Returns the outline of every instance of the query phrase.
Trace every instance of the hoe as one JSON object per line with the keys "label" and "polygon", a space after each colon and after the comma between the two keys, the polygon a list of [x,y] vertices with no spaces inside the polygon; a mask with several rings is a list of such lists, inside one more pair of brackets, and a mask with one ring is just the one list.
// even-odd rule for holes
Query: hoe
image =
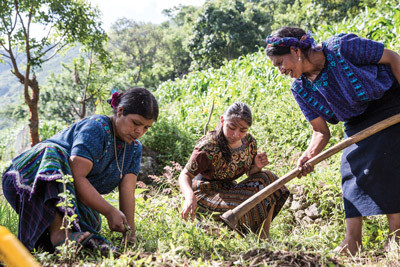
{"label": "hoe", "polygon": [[[230,228],[237,231],[240,235],[244,236],[244,234],[237,229],[236,226],[239,219],[256,205],[268,196],[285,184],[297,176],[301,172],[296,168],[272,183],[233,209],[223,213],[220,217]],[[311,163],[313,166],[326,159],[347,147],[364,139],[374,134],[399,122],[400,122],[400,113],[379,122],[365,129],[322,152],[307,162]]]}

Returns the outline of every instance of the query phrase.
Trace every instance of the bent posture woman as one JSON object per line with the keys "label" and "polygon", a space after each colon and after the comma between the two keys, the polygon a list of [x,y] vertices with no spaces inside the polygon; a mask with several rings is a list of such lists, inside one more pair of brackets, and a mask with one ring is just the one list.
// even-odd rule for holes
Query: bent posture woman
{"label": "bent posture woman", "polygon": [[[273,64],[278,67],[281,73],[295,78],[291,90],[302,112],[311,125],[313,133],[309,146],[299,159],[298,164],[304,175],[313,170],[313,166],[305,162],[320,153],[330,139],[330,132],[326,122],[334,124],[344,120],[346,138],[382,120],[400,112],[400,56],[391,50],[385,49],[383,44],[351,34],[341,34],[333,36],[317,47],[312,37],[300,28],[284,27],[267,38],[267,47],[266,52]],[[362,226],[362,216],[386,214],[389,222],[389,234],[398,240],[400,236],[400,199],[398,195],[400,191],[400,124],[397,124],[345,149],[343,153],[341,167],[343,197],[347,226],[345,239],[335,250],[340,252],[348,249],[351,254],[355,254],[361,246]]]}
{"label": "bent posture woman", "polygon": [[[179,180],[180,186],[185,198],[185,202],[181,213],[182,218],[187,219],[190,214],[194,218],[197,206],[199,206],[199,211],[221,213],[234,208],[278,178],[269,171],[261,171],[269,162],[265,153],[257,153],[256,140],[247,132],[252,123],[252,116],[249,107],[242,103],[233,103],[225,112],[216,130],[210,132],[198,141],[191,156],[189,161],[180,175]],[[260,237],[265,238],[269,236],[270,223],[280,210],[288,197],[289,193],[286,187],[282,187],[251,210],[239,221],[240,228],[244,231],[250,230],[256,233],[260,233]],[[238,184],[234,181],[245,174],[249,177]]]}
{"label": "bent posture woman", "polygon": [[[110,230],[121,232],[126,236],[126,228],[131,228],[130,235],[124,237],[131,241],[135,241],[135,226],[134,222],[135,202],[134,194],[141,161],[142,147],[138,140],[158,118],[158,105],[153,95],[147,90],[143,88],[134,88],[120,94],[114,93],[111,102],[114,113],[112,117],[97,115],[83,119],[49,139],[38,144],[15,158],[10,166],[3,175],[3,190],[6,198],[19,216],[19,224],[18,237],[29,250],[39,247],[43,247],[50,250],[55,246],[62,243],[66,238],[81,242],[90,238],[88,244],[99,244],[99,232],[101,228],[101,218],[99,213],[103,214],[107,219]],[[72,196],[73,207],[67,209],[68,215],[78,215],[73,222],[73,228],[66,234],[65,230],[60,229],[63,224],[62,217],[66,209],[56,205],[64,200],[58,195],[63,192],[62,184],[58,182],[63,176],[70,174],[75,182],[67,187]],[[101,196],[110,192],[119,186],[119,198],[120,210],[116,209]]]}

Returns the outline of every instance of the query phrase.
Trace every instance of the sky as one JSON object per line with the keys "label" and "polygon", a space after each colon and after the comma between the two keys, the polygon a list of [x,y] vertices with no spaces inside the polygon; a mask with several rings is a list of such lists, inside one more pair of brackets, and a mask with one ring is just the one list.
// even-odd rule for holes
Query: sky
{"label": "sky", "polygon": [[119,18],[124,17],[139,22],[150,22],[155,24],[159,24],[169,19],[162,14],[162,10],[171,8],[180,4],[185,5],[201,6],[206,0],[89,0],[92,5],[97,5],[102,13],[103,29],[108,31],[113,23]]}

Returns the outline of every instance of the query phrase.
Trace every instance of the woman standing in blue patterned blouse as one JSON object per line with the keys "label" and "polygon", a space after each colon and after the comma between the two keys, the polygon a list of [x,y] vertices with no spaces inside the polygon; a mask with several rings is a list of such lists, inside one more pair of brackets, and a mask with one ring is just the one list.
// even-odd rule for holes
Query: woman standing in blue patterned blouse
{"label": "woman standing in blue patterned blouse", "polygon": [[[49,139],[38,144],[15,158],[10,166],[3,175],[3,190],[6,198],[19,215],[19,224],[18,237],[29,250],[40,247],[50,250],[67,239],[93,247],[104,249],[110,248],[108,242],[98,234],[101,228],[101,213],[106,217],[110,230],[122,232],[128,240],[135,241],[135,226],[134,222],[135,202],[134,192],[142,154],[142,146],[138,139],[146,133],[158,116],[158,105],[156,100],[150,92],[143,88],[133,88],[121,93],[114,93],[110,102],[115,114],[110,117],[101,115],[97,115],[83,119]],[[73,227],[68,234],[62,228],[65,208],[56,204],[64,200],[59,194],[63,192],[62,183],[56,182],[69,173],[73,178],[73,184],[69,184],[67,189],[72,195],[73,207],[69,207],[67,211],[69,216],[77,215],[73,222]],[[116,209],[100,195],[109,193],[117,187],[119,188],[119,197],[120,210]],[[129,237],[125,235],[131,233]]]}
{"label": "woman standing in blue patterned blouse", "polygon": [[[384,48],[383,44],[351,34],[341,34],[333,36],[318,46],[312,37],[302,29],[290,27],[284,27],[267,37],[266,54],[282,74],[290,76],[295,79],[291,88],[293,95],[304,115],[311,125],[313,132],[310,144],[298,161],[298,166],[302,172],[299,176],[305,175],[313,170],[313,166],[306,162],[321,152],[331,138],[327,122],[334,124],[344,120],[346,138],[382,120],[400,112],[400,57],[397,53]],[[389,222],[389,236],[400,240],[400,199],[397,194],[400,190],[400,124],[397,124],[345,149],[343,153],[341,167],[343,197],[347,226],[345,239],[334,251],[355,254],[362,246],[362,216],[386,214]]]}

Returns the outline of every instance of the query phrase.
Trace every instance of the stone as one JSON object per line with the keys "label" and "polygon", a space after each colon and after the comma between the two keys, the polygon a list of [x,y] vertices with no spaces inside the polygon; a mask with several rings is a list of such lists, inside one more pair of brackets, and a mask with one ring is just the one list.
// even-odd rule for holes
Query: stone
{"label": "stone", "polygon": [[156,158],[157,158],[157,153],[144,146],[143,147],[143,151],[141,163],[141,168],[138,177],[138,181],[142,181],[146,184],[150,184],[154,181],[148,176],[151,175],[155,175],[159,174],[157,172],[158,166]]}
{"label": "stone", "polygon": [[306,209],[305,212],[308,217],[312,219],[315,219],[319,217],[319,213],[318,211],[317,204],[313,203],[315,204],[313,204]]}
{"label": "stone", "polygon": [[295,201],[292,201],[290,208],[291,210],[295,211],[300,210],[301,206],[301,203],[299,201],[293,200]]}

